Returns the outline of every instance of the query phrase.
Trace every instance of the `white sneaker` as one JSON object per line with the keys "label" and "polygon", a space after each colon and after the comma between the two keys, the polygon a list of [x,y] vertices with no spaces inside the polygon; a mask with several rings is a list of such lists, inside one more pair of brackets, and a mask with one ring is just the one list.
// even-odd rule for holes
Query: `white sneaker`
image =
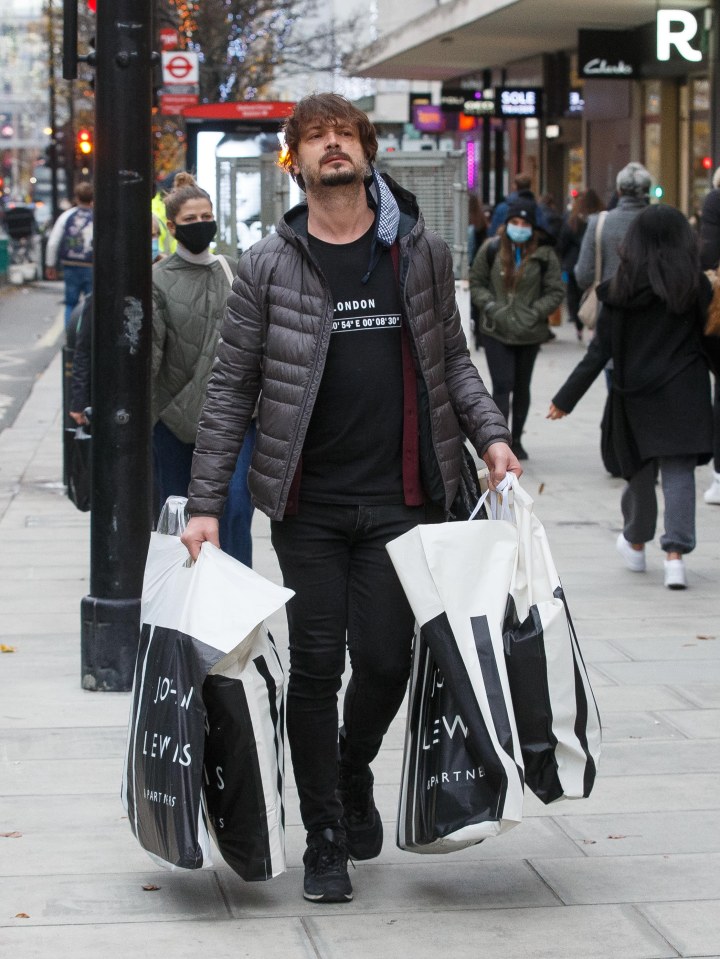
{"label": "white sneaker", "polygon": [[666,560],[664,562],[664,583],[665,587],[675,590],[683,589],[687,588],[686,571],[683,559]]}
{"label": "white sneaker", "polygon": [[713,479],[710,486],[703,495],[704,501],[709,504],[720,505],[720,473],[714,472],[713,475]]}
{"label": "white sneaker", "polygon": [[646,568],[646,561],[645,550],[635,550],[625,538],[623,533],[619,533],[616,543],[616,548],[623,560],[627,568],[634,572],[645,572]]}

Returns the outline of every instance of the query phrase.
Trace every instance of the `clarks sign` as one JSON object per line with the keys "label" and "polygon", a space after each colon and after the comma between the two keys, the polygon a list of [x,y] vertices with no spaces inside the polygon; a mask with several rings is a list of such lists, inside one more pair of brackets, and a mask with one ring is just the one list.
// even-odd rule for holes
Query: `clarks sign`
{"label": "clarks sign", "polygon": [[578,59],[580,76],[594,79],[635,79],[679,75],[687,72],[688,67],[701,62],[705,55],[705,40],[701,15],[679,9],[663,9],[658,11],[654,22],[632,30],[578,30]]}
{"label": "clarks sign", "polygon": [[632,31],[578,30],[578,63],[581,76],[596,79],[632,79],[640,76],[640,64],[639,51]]}

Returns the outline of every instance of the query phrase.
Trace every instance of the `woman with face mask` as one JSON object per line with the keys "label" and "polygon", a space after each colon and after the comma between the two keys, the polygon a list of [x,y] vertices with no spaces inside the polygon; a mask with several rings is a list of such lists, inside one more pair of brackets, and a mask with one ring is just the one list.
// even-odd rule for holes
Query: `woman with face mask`
{"label": "woman with face mask", "polygon": [[512,434],[512,450],[519,459],[529,458],[521,440],[530,405],[530,385],[534,364],[541,344],[550,339],[548,316],[562,303],[564,292],[560,264],[550,245],[553,241],[546,232],[537,228],[537,212],[535,202],[522,200],[509,205],[502,233],[486,242],[475,257],[469,276],[471,300],[479,312],[483,345],[492,382],[494,401],[506,418]]}
{"label": "woman with face mask", "polygon": [[[211,252],[210,245],[217,231],[211,199],[188,172],[175,175],[173,190],[164,198],[168,229],[177,242],[176,252],[153,265],[153,345],[152,349],[153,449],[156,518],[169,495],[187,496],[196,432],[215,355],[226,304],[237,264]],[[253,510],[247,486],[247,473],[255,436],[253,423],[248,431],[228,493],[228,497],[220,526],[221,547],[249,567],[252,559],[250,528]]]}

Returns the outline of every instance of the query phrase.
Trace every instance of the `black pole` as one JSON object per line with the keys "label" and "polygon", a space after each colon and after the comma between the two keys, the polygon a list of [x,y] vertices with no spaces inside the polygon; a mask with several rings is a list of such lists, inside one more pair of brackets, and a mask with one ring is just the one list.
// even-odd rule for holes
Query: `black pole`
{"label": "black pole", "polygon": [[720,0],[714,0],[709,14],[711,18],[711,28],[709,32],[709,52],[710,122],[712,169],[709,176],[720,164],[720,7]]}
{"label": "black pole", "polygon": [[47,0],[48,31],[49,103],[49,124],[51,131],[51,137],[49,151],[51,182],[51,214],[53,223],[59,214],[58,159],[56,124],[57,111],[56,105],[55,64],[55,43],[54,14],[52,0]]}
{"label": "black pole", "polygon": [[151,203],[152,191],[151,136],[152,4],[145,0],[97,0],[94,245],[93,420],[90,594],[82,600],[82,686],[92,690],[125,691],[131,688],[138,641],[142,577],[151,524],[150,407],[151,284]]}

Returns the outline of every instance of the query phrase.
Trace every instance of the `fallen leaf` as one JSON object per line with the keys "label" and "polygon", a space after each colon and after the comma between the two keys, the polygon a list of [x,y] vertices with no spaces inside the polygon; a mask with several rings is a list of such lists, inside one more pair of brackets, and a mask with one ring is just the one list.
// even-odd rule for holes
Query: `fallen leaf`
{"label": "fallen leaf", "polygon": [[8,832],[0,833],[0,838],[18,838],[22,837],[22,833],[18,831],[14,831],[12,832]]}
{"label": "fallen leaf", "polygon": [[611,840],[623,839],[628,837],[626,835],[618,834],[609,834],[607,838]]}
{"label": "fallen leaf", "polygon": [[145,884],[141,887],[145,891],[156,891],[162,888],[158,886],[153,884]]}
{"label": "fallen leaf", "polygon": [[681,645],[683,645],[683,647],[694,647],[697,645],[694,643],[686,643]]}
{"label": "fallen leaf", "polygon": [[698,640],[707,641],[713,640],[717,637],[709,635],[697,635],[696,637]]}
{"label": "fallen leaf", "polygon": [[596,841],[594,840],[588,839],[584,839],[580,841],[584,844],[596,844]]}
{"label": "fallen leaf", "polygon": [[22,912],[15,915],[15,918],[19,918],[24,919],[30,918],[29,914]]}
{"label": "fallen leaf", "polygon": [[6,644],[0,644],[0,653],[13,653],[17,650],[14,646],[4,645]]}
{"label": "fallen leaf", "polygon": [[538,488],[538,495],[542,494],[544,492],[545,484],[541,482]]}

